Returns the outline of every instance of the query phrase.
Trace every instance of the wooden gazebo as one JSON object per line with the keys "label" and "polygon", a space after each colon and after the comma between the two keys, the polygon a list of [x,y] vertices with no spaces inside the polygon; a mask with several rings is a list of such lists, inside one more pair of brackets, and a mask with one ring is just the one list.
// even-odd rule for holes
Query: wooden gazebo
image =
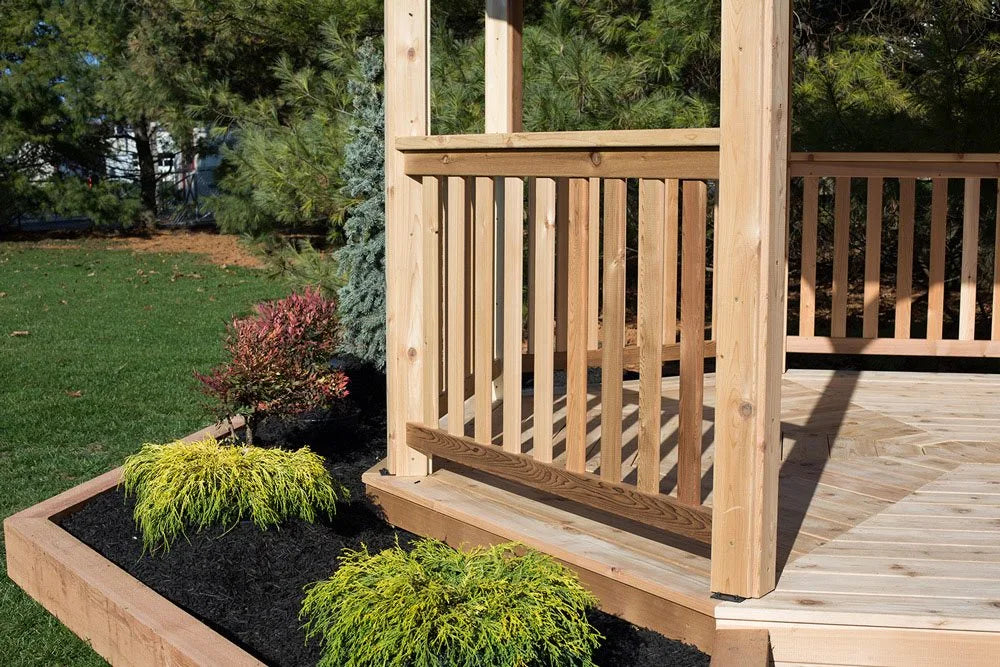
{"label": "wooden gazebo", "polygon": [[[516,540],[552,554],[576,569],[610,612],[700,646],[719,660],[736,653],[792,664],[885,665],[991,664],[1000,649],[1000,492],[999,376],[785,369],[786,352],[988,357],[1000,355],[1000,318],[993,314],[991,331],[976,331],[976,313],[1000,311],[1000,289],[977,294],[983,183],[991,193],[1000,174],[1000,155],[789,153],[790,4],[785,0],[723,0],[721,128],[524,134],[521,125],[521,0],[486,1],[486,135],[430,136],[429,0],[385,1],[389,445],[387,461],[365,477],[390,522],[459,545]],[[959,316],[946,326],[946,233],[951,189],[963,187]],[[864,184],[864,276],[858,329],[849,326],[852,186]],[[817,275],[817,220],[828,213],[834,228],[832,280]],[[882,274],[884,230],[893,230],[897,260],[893,285]],[[927,294],[917,294],[913,282],[915,252],[929,256]],[[801,233],[801,259],[792,273],[787,266],[789,224]],[[638,192],[638,235],[628,239],[629,192]],[[914,228],[927,217],[929,248],[916,248]],[[636,261],[637,296],[625,290],[631,261]],[[913,327],[915,306],[926,299],[926,325]],[[798,295],[793,314],[786,307],[790,275]],[[916,191],[931,193],[926,217]],[[663,374],[667,362],[678,362],[679,374]]]}

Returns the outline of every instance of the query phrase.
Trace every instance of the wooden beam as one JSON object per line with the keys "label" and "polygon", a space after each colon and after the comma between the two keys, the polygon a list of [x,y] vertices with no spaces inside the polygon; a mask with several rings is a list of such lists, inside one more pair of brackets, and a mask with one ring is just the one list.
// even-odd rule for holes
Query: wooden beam
{"label": "wooden beam", "polygon": [[680,501],[690,505],[702,505],[702,476],[704,392],[704,365],[705,321],[707,185],[700,181],[686,181],[683,190],[681,310],[681,357],[680,361],[678,431],[677,494]]}
{"label": "wooden beam", "polygon": [[776,574],[778,472],[780,461],[780,412],[785,306],[785,239],[787,218],[789,47],[790,5],[788,0],[730,0],[723,4],[721,62],[722,72],[719,228],[719,315],[713,531],[712,591],[746,597],[759,597],[774,589]]}
{"label": "wooden beam", "polygon": [[566,467],[575,472],[584,472],[586,466],[588,393],[587,388],[588,365],[587,356],[587,307],[589,258],[587,254],[589,243],[589,181],[585,179],[571,179],[569,188],[568,269],[567,315],[566,424]]}
{"label": "wooden beam", "polygon": [[528,177],[607,178],[673,178],[716,179],[719,172],[719,153],[713,150],[669,150],[625,149],[581,150],[558,149],[554,150],[511,150],[428,152],[409,152],[405,154],[405,171],[410,176],[441,175]]}
{"label": "wooden beam", "polygon": [[663,241],[665,206],[665,182],[658,179],[642,179],[639,184],[639,247],[637,332],[639,353],[639,396],[637,474],[637,487],[645,493],[658,493],[660,484],[661,438],[662,362],[660,353],[663,346]]}
{"label": "wooden beam", "polygon": [[436,397],[426,393],[425,356],[423,244],[426,238],[422,216],[422,183],[405,175],[403,154],[394,148],[395,138],[402,136],[426,136],[429,132],[429,0],[385,0],[385,65],[386,201],[387,355],[388,467],[393,475],[425,475],[430,473],[430,460],[405,446],[405,422],[423,419],[426,411],[423,403]]}
{"label": "wooden beam", "polygon": [[573,472],[548,464],[538,462],[528,456],[506,452],[496,446],[482,445],[469,438],[453,436],[439,430],[412,423],[407,428],[407,441],[410,446],[430,456],[437,456],[461,465],[622,517],[708,544],[711,540],[712,513],[706,509],[686,506],[669,496],[658,494],[645,494],[628,485],[604,481],[591,474]]}
{"label": "wooden beam", "polygon": [[933,356],[940,357],[1000,357],[1000,340],[961,340],[949,339],[883,338],[873,339],[788,336],[788,351],[799,353],[867,355]]}
{"label": "wooden beam", "polygon": [[600,465],[602,479],[613,482],[620,482],[622,477],[622,429],[623,407],[622,394],[624,331],[625,325],[625,276],[627,205],[627,182],[623,179],[614,179],[605,182],[604,247],[604,300],[603,304],[604,344],[600,351],[602,374]]}
{"label": "wooden beam", "polygon": [[563,132],[506,132],[459,135],[437,135],[422,137],[399,137],[396,141],[396,149],[405,152],[428,151],[458,151],[465,150],[480,151],[514,149],[542,150],[546,149],[663,148],[708,148],[719,147],[719,128],[683,128],[679,129],[575,131]]}
{"label": "wooden beam", "polygon": [[723,628],[716,631],[714,645],[711,657],[711,667],[767,667],[770,663],[770,652],[769,633],[766,628],[740,629]]}

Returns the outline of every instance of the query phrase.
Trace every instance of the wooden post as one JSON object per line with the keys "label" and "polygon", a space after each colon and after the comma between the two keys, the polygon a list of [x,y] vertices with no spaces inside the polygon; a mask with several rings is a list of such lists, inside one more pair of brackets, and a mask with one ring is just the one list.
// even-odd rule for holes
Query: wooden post
{"label": "wooden post", "polygon": [[725,0],[722,10],[720,192],[719,216],[719,318],[713,532],[711,589],[715,592],[743,597],[759,597],[774,589],[776,577],[778,475],[780,459],[780,406],[785,300],[785,245],[788,174],[788,115],[790,5],[788,0]]}
{"label": "wooden post", "polygon": [[427,348],[425,341],[423,291],[423,255],[422,184],[404,174],[403,155],[394,148],[397,136],[423,136],[429,134],[429,55],[428,50],[429,0],[385,0],[386,209],[387,349],[388,469],[394,475],[427,475],[431,471],[428,457],[406,446],[406,422],[421,422],[425,418],[424,402],[437,398],[425,395],[425,360]]}
{"label": "wooden post", "polygon": [[[522,131],[523,106],[522,102],[523,58],[522,54],[523,0],[487,0],[485,26],[485,133],[509,133]],[[524,183],[518,178],[497,178],[495,186],[495,249],[494,310],[496,356],[510,362],[513,358],[514,341],[505,347],[504,311],[513,312],[512,299],[507,298],[506,291],[517,287],[505,285],[505,249],[511,246],[505,229],[515,226],[523,231],[523,209]],[[495,391],[501,398],[507,389],[513,389],[513,379],[506,376],[516,372],[519,385],[521,369],[505,362],[504,373],[505,380],[496,384]],[[515,347],[520,354],[520,332]],[[521,262],[520,256],[510,260]],[[521,400],[519,390],[515,400]],[[519,289],[516,296],[519,300],[521,293]]]}

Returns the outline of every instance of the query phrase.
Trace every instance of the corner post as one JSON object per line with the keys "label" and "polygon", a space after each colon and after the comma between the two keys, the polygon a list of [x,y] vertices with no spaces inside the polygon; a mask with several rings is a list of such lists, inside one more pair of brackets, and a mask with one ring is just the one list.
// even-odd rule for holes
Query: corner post
{"label": "corner post", "polygon": [[712,566],[712,591],[742,597],[760,597],[774,589],[776,578],[778,476],[780,460],[780,410],[785,308],[785,222],[787,206],[790,0],[724,0],[722,11],[722,73],[719,232],[719,323],[717,372],[718,396],[715,455]]}
{"label": "corner post", "polygon": [[386,294],[388,447],[388,467],[391,474],[421,476],[430,473],[430,458],[406,446],[406,422],[423,422],[426,401],[437,400],[423,392],[426,349],[424,330],[423,277],[423,255],[422,184],[405,174],[403,156],[394,146],[398,136],[424,136],[429,134],[429,0],[385,0],[385,46],[386,250]]}

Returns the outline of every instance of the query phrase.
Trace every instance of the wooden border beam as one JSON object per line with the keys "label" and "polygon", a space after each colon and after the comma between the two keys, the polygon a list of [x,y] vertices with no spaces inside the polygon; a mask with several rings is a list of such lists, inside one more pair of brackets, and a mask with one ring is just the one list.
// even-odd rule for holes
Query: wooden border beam
{"label": "wooden border beam", "polygon": [[780,427],[781,376],[783,372],[786,269],[785,248],[789,149],[788,134],[790,1],[786,0],[727,0],[722,7],[720,191],[718,234],[720,264],[718,277],[717,394],[713,516],[712,591],[744,597],[760,597],[774,589],[776,580],[778,481],[781,448]]}
{"label": "wooden border beam", "polygon": [[628,485],[605,481],[593,475],[568,471],[550,464],[539,463],[529,456],[506,452],[495,446],[480,444],[469,438],[450,435],[442,430],[411,423],[407,427],[407,444],[428,456],[435,456],[498,477],[588,506],[707,544],[711,544],[712,518],[710,510],[688,506],[667,495],[642,493]]}

